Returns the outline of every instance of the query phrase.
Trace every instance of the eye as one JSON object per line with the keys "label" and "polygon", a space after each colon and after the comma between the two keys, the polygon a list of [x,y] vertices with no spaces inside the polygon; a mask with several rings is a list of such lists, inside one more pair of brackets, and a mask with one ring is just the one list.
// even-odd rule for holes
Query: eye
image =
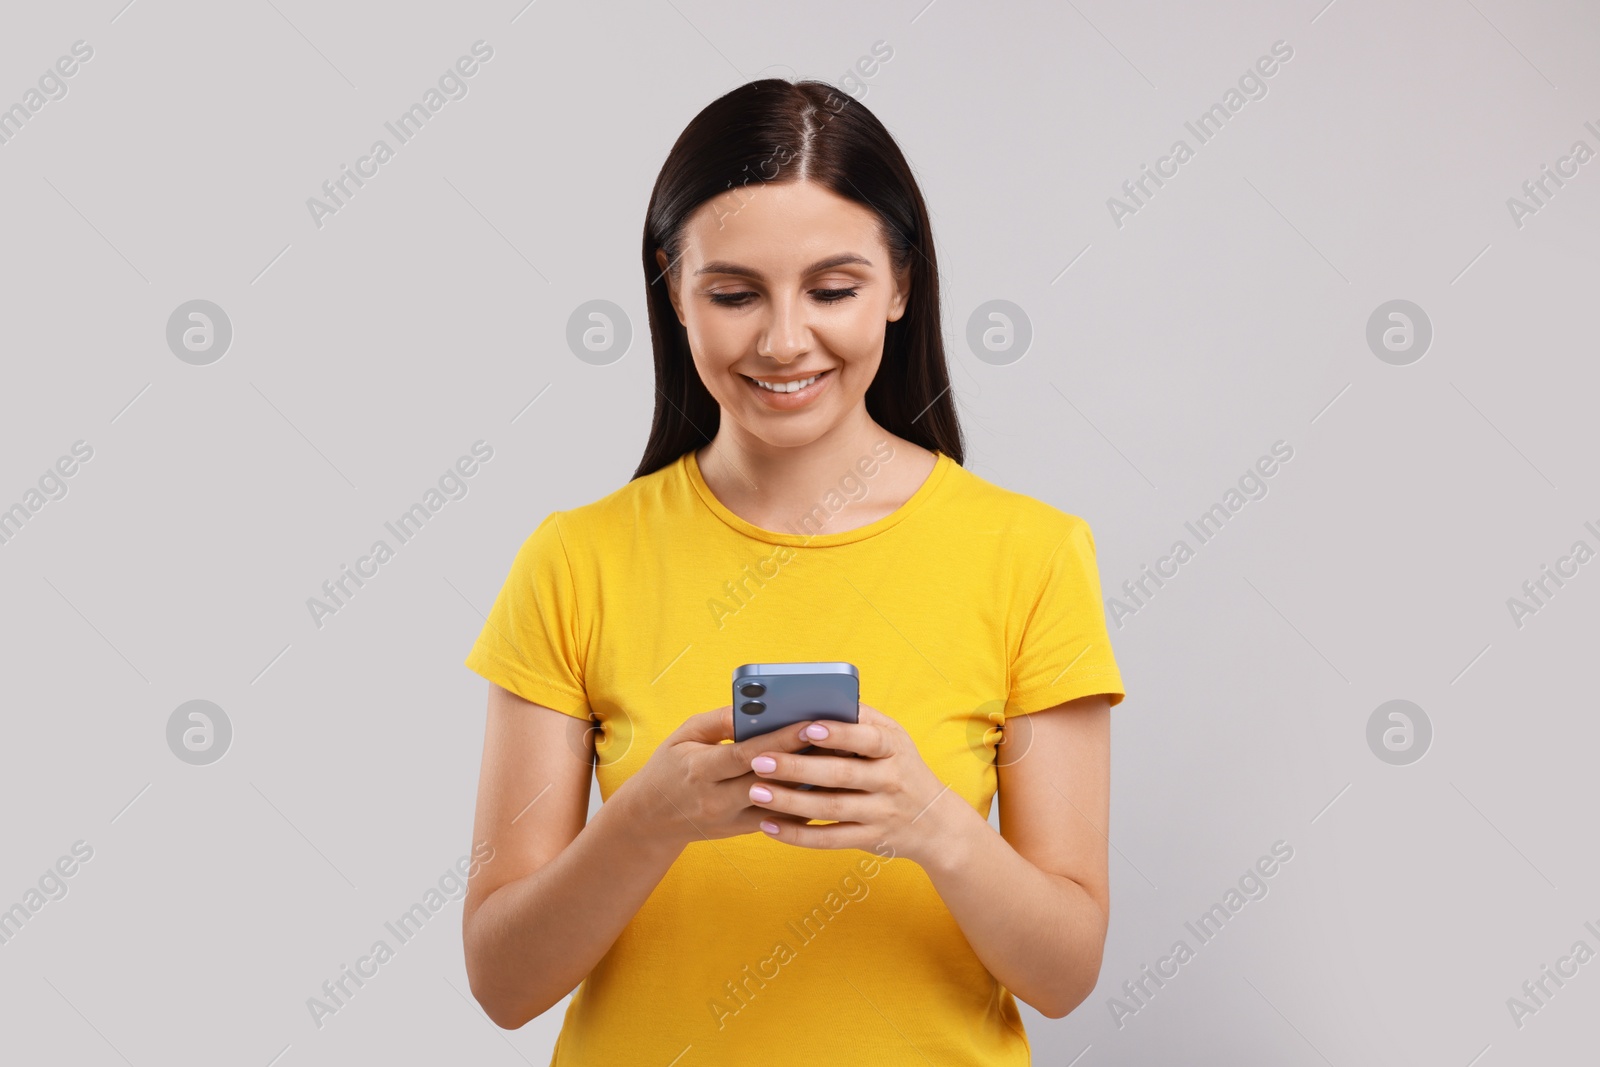
{"label": "eye", "polygon": [[[730,307],[741,307],[747,305],[749,298],[758,295],[750,290],[731,293],[714,293],[708,294],[710,300],[716,305]],[[859,291],[857,288],[813,289],[812,293],[821,303],[830,304],[856,297]]]}

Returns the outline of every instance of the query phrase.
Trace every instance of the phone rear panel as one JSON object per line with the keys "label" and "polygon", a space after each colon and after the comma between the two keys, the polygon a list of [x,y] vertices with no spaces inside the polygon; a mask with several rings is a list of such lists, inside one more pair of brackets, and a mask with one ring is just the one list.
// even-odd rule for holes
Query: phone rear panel
{"label": "phone rear panel", "polygon": [[733,694],[735,740],[740,741],[805,721],[824,719],[855,723],[858,718],[859,680],[855,667],[846,663],[799,663],[795,664],[747,664],[734,671]]}

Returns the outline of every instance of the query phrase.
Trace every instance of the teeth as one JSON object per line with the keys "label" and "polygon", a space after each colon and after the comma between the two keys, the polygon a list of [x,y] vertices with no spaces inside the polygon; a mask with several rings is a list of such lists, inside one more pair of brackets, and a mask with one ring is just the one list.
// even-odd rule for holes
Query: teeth
{"label": "teeth", "polygon": [[785,393],[794,392],[815,382],[821,377],[820,373],[806,379],[779,384],[773,384],[753,379],[757,385],[770,391]]}

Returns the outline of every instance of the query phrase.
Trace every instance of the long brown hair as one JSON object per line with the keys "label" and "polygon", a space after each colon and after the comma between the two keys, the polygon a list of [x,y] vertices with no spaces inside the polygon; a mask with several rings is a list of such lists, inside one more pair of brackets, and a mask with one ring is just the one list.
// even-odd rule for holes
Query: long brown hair
{"label": "long brown hair", "polygon": [[[896,273],[910,266],[909,297],[903,317],[886,325],[883,359],[865,397],[868,414],[889,432],[963,463],[964,444],[951,391],[942,338],[937,265],[927,209],[910,167],[889,132],[863,104],[823,82],[764,79],[742,85],[707,105],[685,128],[664,162],[650,197],[643,236],[643,261],[656,381],[654,413],[649,438],[634,478],[653,473],[715,437],[721,409],[700,379],[667,288],[676,272],[686,220],[705,202],[744,183],[811,181],[878,214]],[[665,250],[672,274],[661,273],[656,250]]]}

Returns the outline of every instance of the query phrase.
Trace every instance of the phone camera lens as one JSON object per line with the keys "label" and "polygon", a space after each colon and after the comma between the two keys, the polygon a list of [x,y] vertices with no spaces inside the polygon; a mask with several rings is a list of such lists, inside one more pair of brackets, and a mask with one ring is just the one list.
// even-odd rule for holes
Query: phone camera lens
{"label": "phone camera lens", "polygon": [[767,709],[764,702],[757,700],[750,700],[741,705],[741,711],[751,715],[759,714]]}
{"label": "phone camera lens", "polygon": [[754,681],[743,684],[740,688],[740,693],[746,697],[760,697],[765,693],[766,689],[764,683]]}

